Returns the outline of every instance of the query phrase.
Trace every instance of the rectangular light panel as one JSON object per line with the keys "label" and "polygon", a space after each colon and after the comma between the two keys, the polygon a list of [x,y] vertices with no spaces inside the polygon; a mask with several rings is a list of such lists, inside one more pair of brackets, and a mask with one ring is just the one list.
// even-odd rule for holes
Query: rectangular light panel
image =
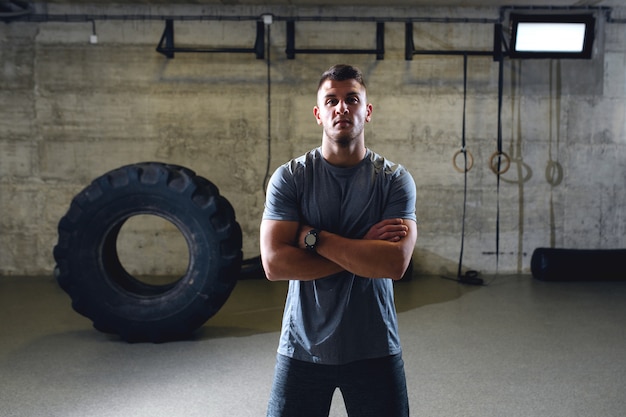
{"label": "rectangular light panel", "polygon": [[542,15],[524,14],[510,14],[511,38],[509,54],[511,58],[591,58],[595,27],[595,20],[592,14],[574,15],[560,14],[556,15],[546,14]]}
{"label": "rectangular light panel", "polygon": [[542,23],[520,22],[518,25],[515,49],[518,51],[535,51],[578,52],[582,52],[584,45],[586,25],[583,23]]}

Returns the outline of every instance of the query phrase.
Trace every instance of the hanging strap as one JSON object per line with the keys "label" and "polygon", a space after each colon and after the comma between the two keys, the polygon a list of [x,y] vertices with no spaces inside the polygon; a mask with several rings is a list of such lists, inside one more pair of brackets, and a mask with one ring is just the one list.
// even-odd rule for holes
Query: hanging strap
{"label": "hanging strap", "polygon": [[[497,151],[498,155],[497,164],[497,191],[496,198],[497,196],[496,229],[496,274],[498,273],[499,261],[499,256],[500,252],[499,248],[500,238],[500,204],[499,200],[500,182],[501,166],[501,156],[504,154],[502,150],[502,122],[501,118],[503,95],[503,57],[500,55],[499,60],[498,87],[498,105],[497,138]],[[510,159],[506,156],[507,160],[510,165]]]}
{"label": "hanging strap", "polygon": [[462,127],[462,148],[460,152],[462,152],[464,157],[464,189],[463,206],[462,223],[461,244],[457,276],[457,281],[462,283],[476,285],[483,285],[483,280],[477,277],[478,273],[475,271],[468,271],[464,276],[462,273],[464,247],[465,225],[467,198],[467,178],[468,172],[471,166],[468,166],[468,152],[466,149],[466,110],[467,88],[467,73],[468,55],[463,53],[463,104]]}
{"label": "hanging strap", "polygon": [[464,189],[463,206],[462,223],[461,244],[457,276],[460,281],[462,274],[462,268],[464,248],[465,225],[467,193],[467,156],[465,151],[466,149],[466,107],[467,85],[467,63],[468,59],[467,54],[463,54],[463,104],[462,127],[462,146],[461,151],[464,156]]}

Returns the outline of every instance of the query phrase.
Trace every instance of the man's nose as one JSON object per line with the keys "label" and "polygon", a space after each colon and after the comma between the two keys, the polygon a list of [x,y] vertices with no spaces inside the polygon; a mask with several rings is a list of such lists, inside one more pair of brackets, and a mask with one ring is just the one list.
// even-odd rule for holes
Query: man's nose
{"label": "man's nose", "polygon": [[344,114],[348,112],[348,106],[346,102],[342,100],[340,100],[337,105],[336,108],[336,112],[339,114]]}

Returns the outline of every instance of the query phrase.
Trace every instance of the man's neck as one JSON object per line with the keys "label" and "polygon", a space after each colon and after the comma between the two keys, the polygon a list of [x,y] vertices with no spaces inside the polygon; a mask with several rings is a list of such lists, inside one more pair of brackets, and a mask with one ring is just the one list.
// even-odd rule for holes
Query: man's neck
{"label": "man's neck", "polygon": [[335,166],[342,167],[350,167],[358,164],[362,161],[366,154],[366,149],[363,143],[361,142],[343,146],[325,141],[322,145],[322,155],[326,161]]}

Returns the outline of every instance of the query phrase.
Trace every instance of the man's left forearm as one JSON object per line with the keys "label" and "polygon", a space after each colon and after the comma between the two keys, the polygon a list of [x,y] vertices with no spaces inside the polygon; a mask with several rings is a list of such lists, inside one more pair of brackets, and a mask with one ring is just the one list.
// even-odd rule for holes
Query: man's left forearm
{"label": "man's left forearm", "polygon": [[[417,235],[417,229],[415,223],[409,220],[405,222],[406,233],[395,234],[396,237],[403,235],[399,238],[393,238],[388,240],[378,239],[349,239],[323,230],[319,231],[319,242],[316,248],[317,254],[335,263],[345,269],[359,276],[370,278],[390,278],[396,280],[401,279],[411,259]],[[308,232],[306,226],[301,231],[301,237]]]}

